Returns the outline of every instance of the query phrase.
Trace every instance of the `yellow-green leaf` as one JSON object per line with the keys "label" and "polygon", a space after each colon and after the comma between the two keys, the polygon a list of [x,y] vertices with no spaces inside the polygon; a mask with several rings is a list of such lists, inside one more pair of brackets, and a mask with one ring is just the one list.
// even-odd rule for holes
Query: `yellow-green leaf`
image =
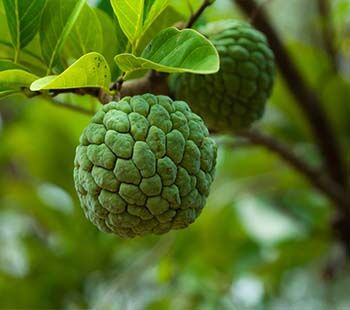
{"label": "yellow-green leaf", "polygon": [[47,76],[37,80],[31,84],[30,89],[33,91],[56,89],[85,88],[94,87],[108,89],[111,81],[111,75],[109,67],[104,57],[98,53],[92,52],[81,57],[67,69],[59,75]]}
{"label": "yellow-green leaf", "polygon": [[18,69],[12,69],[8,70],[2,71],[0,73],[0,84],[2,89],[6,89],[13,90],[21,89],[23,87],[29,87],[33,81],[34,81],[39,78],[38,77],[26,71]]}
{"label": "yellow-green leaf", "polygon": [[144,0],[111,0],[112,7],[123,31],[129,40],[133,44],[139,38],[142,30],[143,21],[144,5]]}

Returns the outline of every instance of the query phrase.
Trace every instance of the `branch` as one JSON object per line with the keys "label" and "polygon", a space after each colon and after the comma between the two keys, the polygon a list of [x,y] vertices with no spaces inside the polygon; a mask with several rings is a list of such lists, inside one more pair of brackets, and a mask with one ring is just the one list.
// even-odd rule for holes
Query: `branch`
{"label": "branch", "polygon": [[323,193],[334,202],[338,209],[343,215],[345,210],[347,210],[346,215],[350,223],[350,213],[349,211],[350,203],[348,195],[337,184],[317,170],[309,165],[291,151],[289,147],[270,137],[256,130],[252,130],[241,134],[244,137],[248,139],[251,143],[262,146],[273,152],[279,156],[293,167],[300,173],[306,177],[313,186]]}
{"label": "branch", "polygon": [[167,78],[168,74],[164,73],[160,73],[155,71],[152,71],[144,77],[140,79],[133,80],[124,82],[122,87],[120,91],[121,97],[122,98],[126,96],[132,96],[147,93],[151,93],[155,95],[169,95],[169,88]]}
{"label": "branch", "polygon": [[[300,71],[292,61],[289,53],[280,38],[278,34],[270,23],[265,11],[261,6],[255,17],[253,22],[256,27],[265,33],[274,52],[277,63],[288,87],[294,96],[299,107],[304,113],[309,122],[319,148],[325,159],[327,169],[335,182],[339,183],[345,190],[347,186],[346,166],[343,162],[339,146],[337,142],[337,138],[332,129],[328,118],[322,106],[321,100],[318,96],[307,84]],[[235,2],[248,16],[257,9],[258,5],[254,0],[235,0]]]}
{"label": "branch", "polygon": [[48,102],[54,105],[61,107],[77,112],[85,114],[90,116],[95,114],[94,111],[86,109],[81,107],[66,103],[54,100],[55,99],[48,99]]}
{"label": "branch", "polygon": [[320,15],[322,19],[321,21],[322,35],[325,48],[326,52],[328,55],[332,65],[334,72],[338,72],[337,53],[336,48],[335,48],[333,39],[334,37],[334,33],[330,14],[331,10],[329,0],[318,0],[318,6]]}
{"label": "branch", "polygon": [[186,28],[192,28],[193,26],[197,21],[206,9],[208,7],[214,3],[216,1],[210,0],[204,0],[202,4],[197,11],[193,14],[192,15],[190,19],[185,27]]}

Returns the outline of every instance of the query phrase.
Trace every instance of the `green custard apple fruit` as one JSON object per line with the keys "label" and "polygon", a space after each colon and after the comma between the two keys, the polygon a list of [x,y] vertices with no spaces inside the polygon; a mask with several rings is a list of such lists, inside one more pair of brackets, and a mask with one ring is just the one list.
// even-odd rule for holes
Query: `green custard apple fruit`
{"label": "green custard apple fruit", "polygon": [[221,133],[246,129],[255,121],[261,118],[264,111],[265,104],[271,93],[273,87],[275,66],[273,53],[269,47],[265,36],[248,24],[240,21],[229,20],[209,24],[204,28],[203,32],[211,41],[218,51],[220,58],[220,69],[218,73],[207,75],[198,75],[189,73],[173,75],[170,79],[170,88],[175,98],[180,100],[184,100],[190,104],[192,110],[200,115],[206,122],[209,128],[217,132]]}
{"label": "green custard apple fruit", "polygon": [[213,178],[215,169],[217,148],[215,143],[209,136],[208,130],[200,117],[194,113],[184,101],[172,101],[169,97],[146,94],[141,96],[127,97],[118,102],[112,102],[104,106],[93,118],[82,134],[76,152],[74,174],[75,186],[85,215],[102,231],[111,232],[126,238],[152,233],[161,234],[173,229],[185,228],[197,218],[205,204]]}

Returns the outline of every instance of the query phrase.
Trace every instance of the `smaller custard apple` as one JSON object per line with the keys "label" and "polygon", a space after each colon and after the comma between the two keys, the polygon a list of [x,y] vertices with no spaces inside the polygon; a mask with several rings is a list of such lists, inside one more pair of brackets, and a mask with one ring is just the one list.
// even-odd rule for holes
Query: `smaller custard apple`
{"label": "smaller custard apple", "polygon": [[120,101],[107,104],[93,117],[91,122],[82,133],[76,152],[74,174],[75,186],[86,217],[102,231],[114,233],[126,238],[153,233],[162,234],[172,229],[185,228],[197,218],[205,204],[214,175],[216,161],[217,147],[215,143],[209,136],[208,130],[200,117],[191,111],[188,105],[182,101],[173,101],[169,97],[146,94],[141,96],[125,97]]}
{"label": "smaller custard apple", "polygon": [[220,57],[220,69],[218,73],[207,75],[187,74],[177,74],[170,77],[170,88],[175,98],[187,101],[194,112],[199,114],[206,122],[209,128],[219,133],[246,129],[256,120],[260,119],[264,111],[265,104],[272,91],[275,70],[273,53],[269,47],[265,36],[248,24],[240,21],[232,20],[209,23],[203,30],[203,34],[207,36],[217,49]]}

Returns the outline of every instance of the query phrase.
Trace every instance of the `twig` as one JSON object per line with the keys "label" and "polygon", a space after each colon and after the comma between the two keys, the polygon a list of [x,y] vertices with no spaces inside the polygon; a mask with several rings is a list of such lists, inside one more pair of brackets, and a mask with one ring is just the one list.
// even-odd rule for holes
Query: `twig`
{"label": "twig", "polygon": [[337,54],[336,48],[335,48],[333,39],[334,37],[334,33],[330,14],[331,10],[329,0],[318,0],[318,3],[319,11],[322,21],[321,19],[321,24],[323,40],[326,52],[328,55],[332,65],[333,70],[336,72],[338,71]]}
{"label": "twig", "polygon": [[155,95],[169,95],[169,88],[167,79],[168,75],[167,73],[163,73],[152,71],[144,77],[140,79],[133,80],[124,82],[123,86],[120,91],[121,98],[128,96],[132,96],[141,94],[146,93],[151,93]]}
{"label": "twig", "polygon": [[48,102],[54,105],[68,109],[88,115],[94,115],[94,111],[86,109],[81,107],[66,103],[54,100],[55,99],[49,99]]}
{"label": "twig", "polygon": [[208,7],[214,3],[214,1],[212,0],[204,0],[202,4],[197,11],[193,14],[192,15],[185,28],[192,28],[193,26],[206,9]]}
{"label": "twig", "polygon": [[[256,27],[265,33],[274,52],[277,63],[288,87],[296,99],[296,102],[304,113],[309,122],[319,148],[325,159],[327,169],[335,182],[339,183],[345,190],[347,186],[346,166],[340,152],[340,148],[337,142],[337,138],[333,131],[328,118],[322,106],[321,100],[315,92],[308,86],[306,81],[296,66],[291,59],[291,56],[272,25],[264,9],[260,8],[253,22]],[[257,7],[255,0],[235,0],[235,3],[249,16]]]}
{"label": "twig", "polygon": [[262,134],[255,130],[250,131],[241,135],[245,136],[250,141],[255,144],[261,145],[278,155],[287,162],[299,172],[305,176],[313,185],[333,201],[338,211],[332,220],[332,227],[338,240],[343,244],[347,255],[350,255],[350,214],[349,210],[350,204],[350,197],[345,189],[345,192],[335,183],[330,179],[322,174],[317,170],[306,163],[289,150],[289,148],[272,138]]}
{"label": "twig", "polygon": [[[293,167],[300,173],[306,177],[310,182],[314,186],[331,199],[342,213],[350,207],[350,197],[333,181],[316,169],[310,166],[300,158],[290,151],[290,148],[273,138],[261,133],[255,129],[241,134],[243,136],[247,138],[251,143],[263,146],[264,147],[278,155]],[[350,212],[347,212],[347,216],[350,222]]]}

